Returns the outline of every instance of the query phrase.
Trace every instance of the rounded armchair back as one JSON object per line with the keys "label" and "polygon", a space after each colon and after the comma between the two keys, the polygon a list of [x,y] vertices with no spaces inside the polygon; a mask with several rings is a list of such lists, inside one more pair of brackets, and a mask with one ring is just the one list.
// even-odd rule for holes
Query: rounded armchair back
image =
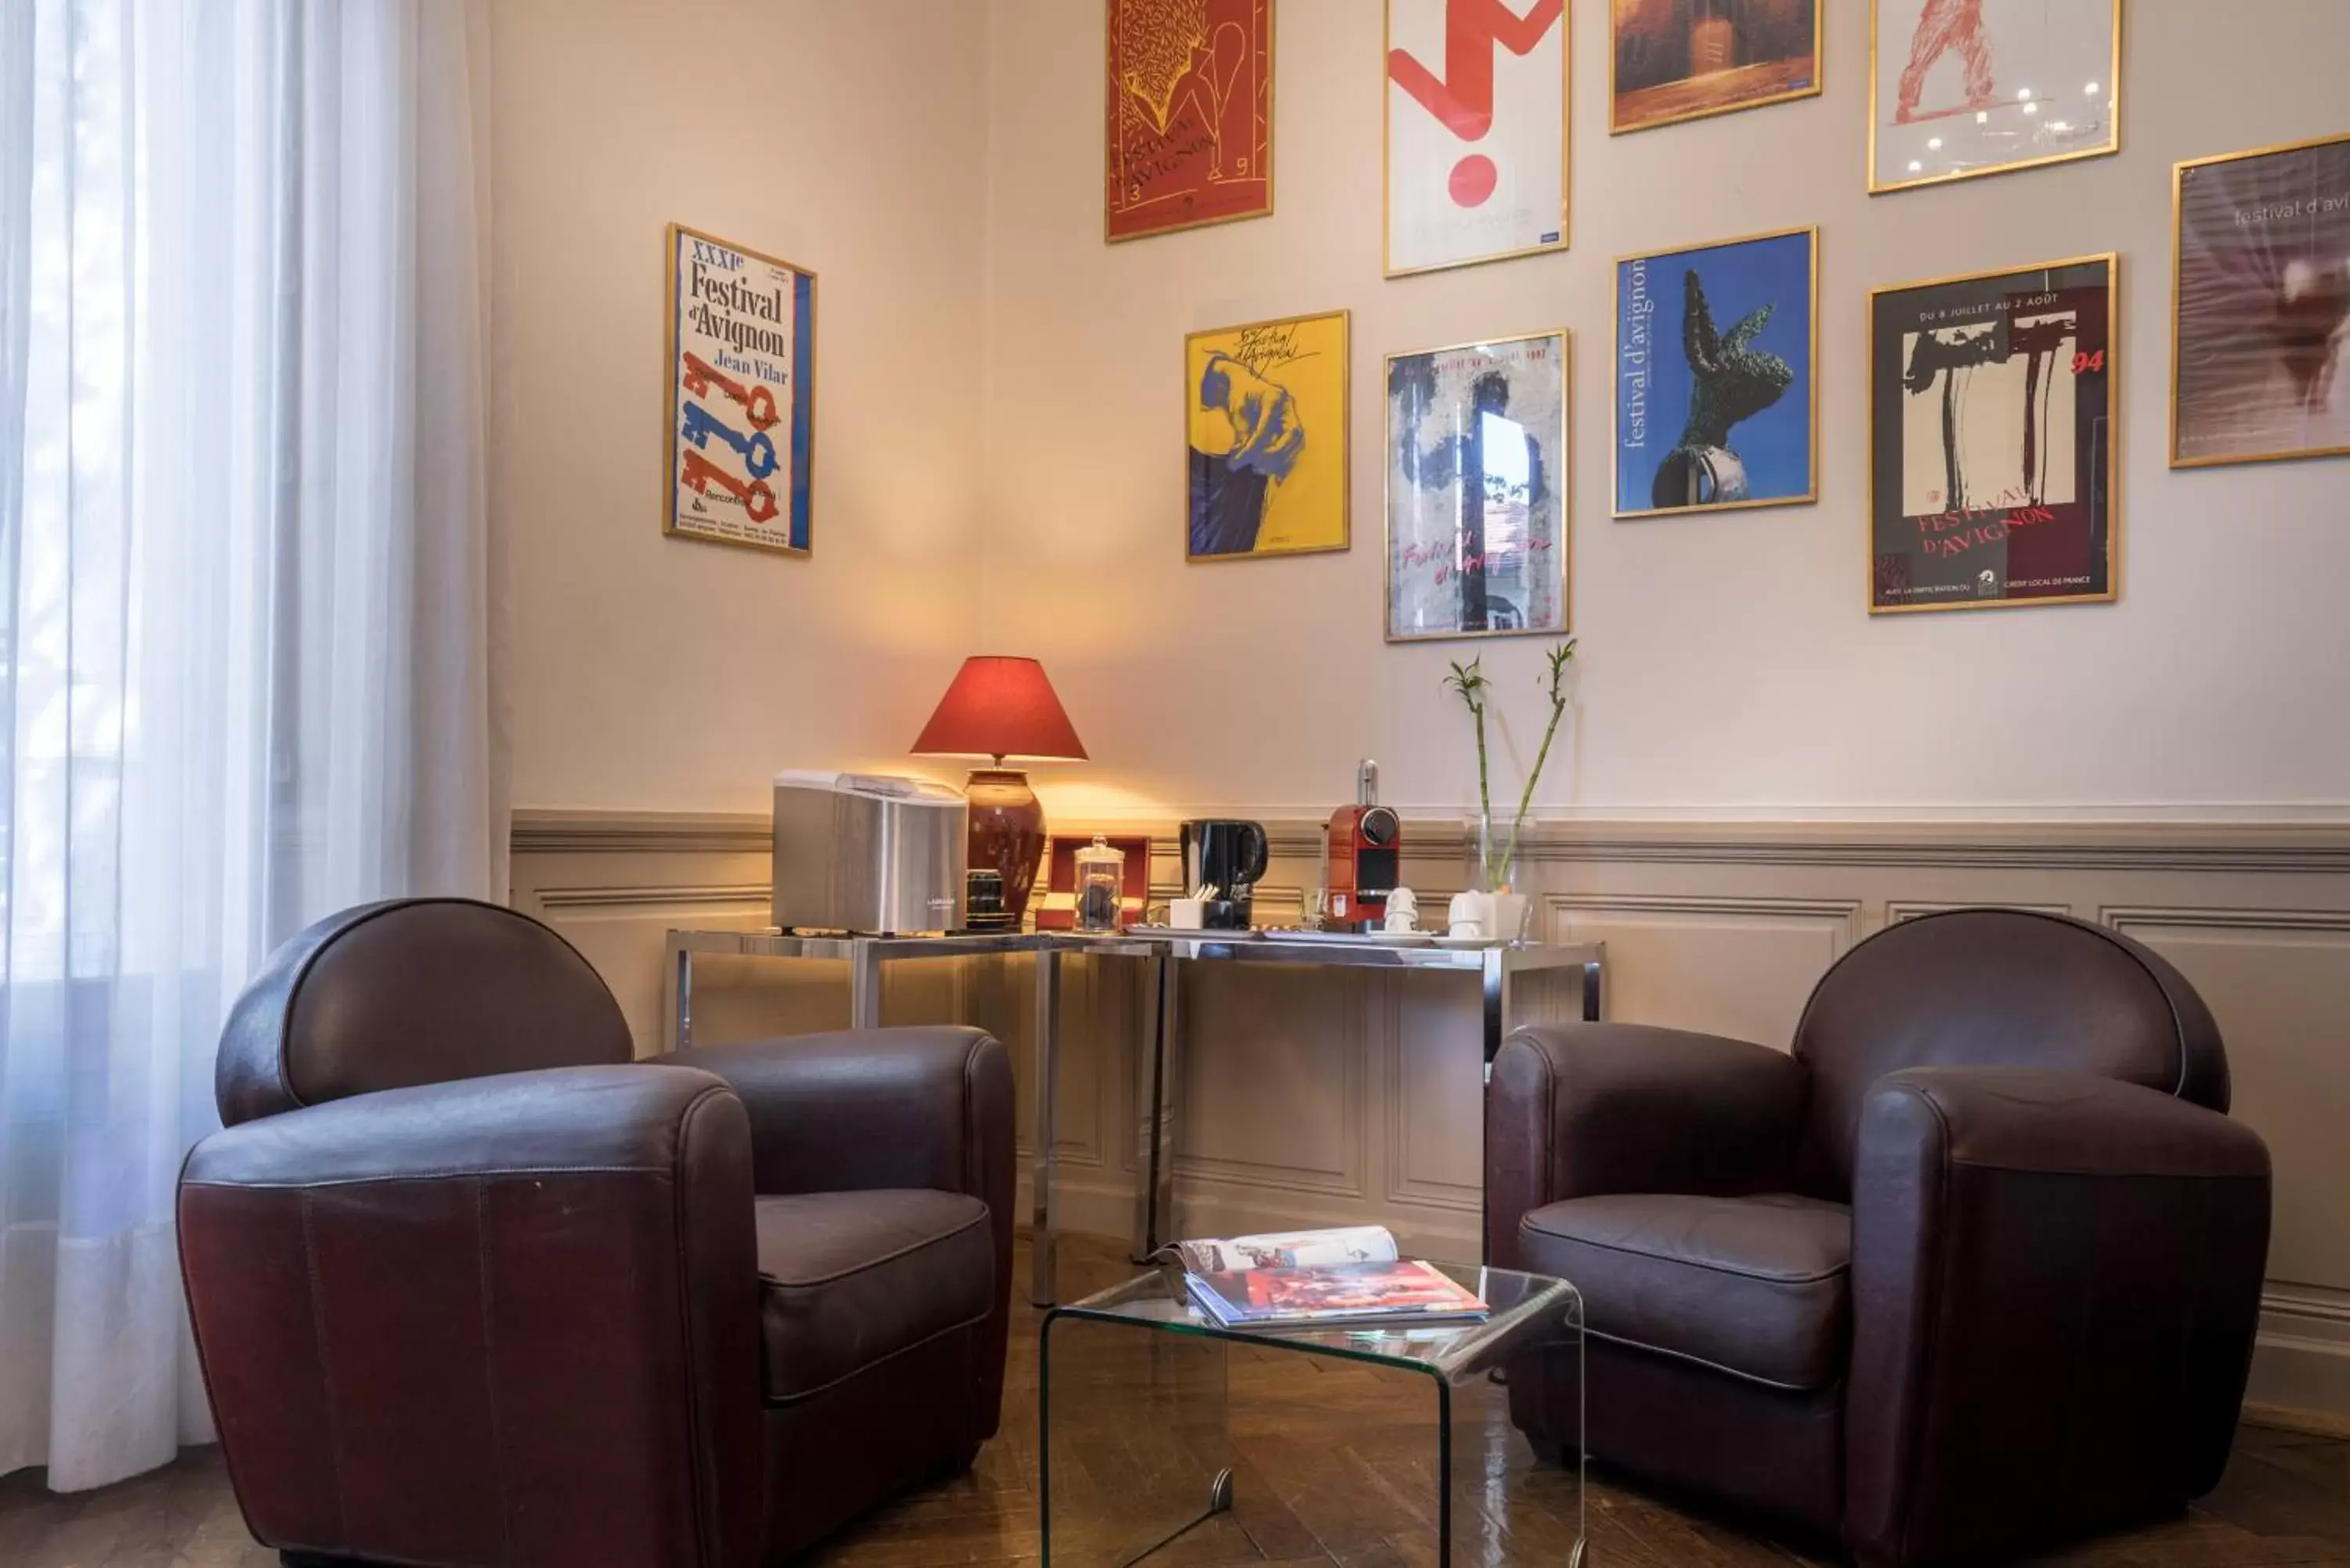
{"label": "rounded armchair back", "polygon": [[2229,1075],[2218,1027],[2199,995],[2166,960],[2126,936],[2070,918],[2014,909],[1967,908],[1903,920],[1855,947],[1821,979],[1797,1027],[1793,1054],[1807,1069],[1812,1096],[1796,1165],[1799,1184],[1816,1196],[1849,1199],[1861,1106],[1871,1084],[1887,1074],[1919,1065],[2034,1067],[2095,1074],[2151,1087],[2224,1113],[2229,1104]]}
{"label": "rounded armchair back", "polygon": [[611,992],[582,956],[551,929],[509,908],[458,898],[411,898],[358,907],[320,920],[280,947],[235,1002],[224,1029],[215,1070],[217,1108],[226,1125],[369,1092],[540,1068],[627,1063],[634,1055],[632,1038]]}

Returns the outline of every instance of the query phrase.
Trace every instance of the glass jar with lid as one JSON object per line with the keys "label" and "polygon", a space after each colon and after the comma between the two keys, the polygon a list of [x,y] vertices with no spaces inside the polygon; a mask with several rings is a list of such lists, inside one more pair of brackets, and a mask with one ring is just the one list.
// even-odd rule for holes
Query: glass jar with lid
{"label": "glass jar with lid", "polygon": [[1108,845],[1103,836],[1097,835],[1090,846],[1079,848],[1074,857],[1076,901],[1075,929],[1087,932],[1114,932],[1120,929],[1125,853]]}

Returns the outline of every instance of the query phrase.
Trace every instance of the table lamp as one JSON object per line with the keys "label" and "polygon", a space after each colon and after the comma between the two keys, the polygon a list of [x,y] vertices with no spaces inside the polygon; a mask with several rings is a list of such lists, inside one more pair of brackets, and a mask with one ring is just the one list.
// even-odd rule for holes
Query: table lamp
{"label": "table lamp", "polygon": [[1007,758],[1088,760],[1086,752],[1039,662],[1032,658],[981,656],[966,659],[912,747],[912,755],[988,756],[992,765],[972,771],[967,784],[969,867],[974,870],[993,868],[1003,876],[1003,910],[1014,925],[1024,916],[1045,843],[1044,814],[1023,770],[1004,766]]}

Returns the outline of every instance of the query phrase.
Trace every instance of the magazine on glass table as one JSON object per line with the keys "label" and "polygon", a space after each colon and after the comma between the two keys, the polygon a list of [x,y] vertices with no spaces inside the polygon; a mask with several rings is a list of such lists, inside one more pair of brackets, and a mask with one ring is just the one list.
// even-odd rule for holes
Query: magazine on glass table
{"label": "magazine on glass table", "polygon": [[1489,1311],[1486,1303],[1430,1263],[1400,1259],[1392,1235],[1382,1227],[1355,1228],[1180,1242],[1175,1248],[1185,1270],[1186,1292],[1195,1305],[1222,1326],[1409,1325],[1482,1319]]}

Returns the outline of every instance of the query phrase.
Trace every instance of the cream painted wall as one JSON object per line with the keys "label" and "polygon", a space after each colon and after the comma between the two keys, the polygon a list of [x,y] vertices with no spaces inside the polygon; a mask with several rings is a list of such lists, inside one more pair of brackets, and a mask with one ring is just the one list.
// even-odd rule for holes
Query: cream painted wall
{"label": "cream painted wall", "polygon": [[[2350,802],[2350,725],[2341,722],[2350,651],[2350,461],[2170,473],[2165,453],[2171,163],[2178,159],[2344,130],[2339,64],[2350,48],[2350,6],[2338,0],[2137,0],[2129,6],[2123,153],[2112,159],[1871,200],[1865,192],[1867,5],[1828,0],[1823,98],[1616,139],[1606,135],[1607,5],[1575,0],[1573,249],[1560,254],[1388,283],[1380,276],[1380,6],[1377,0],[1280,0],[1276,216],[1112,248],[1101,243],[1099,0],[998,0],[990,7],[985,611],[1046,661],[1096,761],[1039,782],[1055,811],[1168,817],[1211,806],[1283,815],[1348,798],[1355,757],[1380,757],[1390,800],[1456,816],[1475,789],[1464,722],[1438,687],[1445,664],[1476,644],[1387,648],[1381,639],[1380,358],[1384,353],[1565,326],[1575,333],[1575,628],[1583,638],[1573,746],[1541,794],[1550,808],[1638,815],[2339,815]],[[2110,250],[2123,255],[2124,595],[2118,605],[1870,618],[1863,612],[1864,300],[1869,286]],[[1819,504],[1677,521],[1610,522],[1607,462],[1611,257],[1807,223],[1822,226],[1822,500]],[[1355,313],[1353,548],[1347,555],[1189,567],[1182,549],[1179,349],[1186,330],[1336,307]],[[1504,639],[1483,646],[1532,742],[1539,646]]]}
{"label": "cream painted wall", "polygon": [[[494,16],[494,507],[506,528],[513,607],[509,691],[517,803],[643,809],[765,808],[765,778],[778,767],[896,762],[975,634],[983,288],[980,257],[987,182],[983,5],[973,0],[498,0]],[[815,556],[800,561],[661,536],[663,225],[673,220],[792,261],[819,274]]]}

